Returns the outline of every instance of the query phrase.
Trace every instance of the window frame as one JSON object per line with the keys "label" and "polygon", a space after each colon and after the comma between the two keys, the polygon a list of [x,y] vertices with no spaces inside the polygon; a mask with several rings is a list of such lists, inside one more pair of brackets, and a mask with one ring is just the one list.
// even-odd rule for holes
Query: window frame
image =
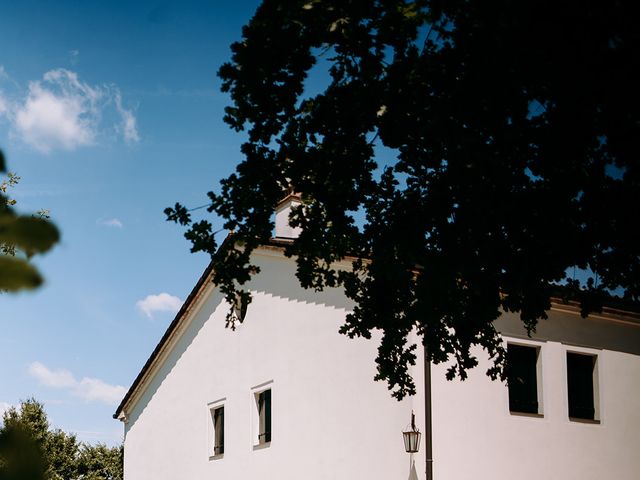
{"label": "window frame", "polygon": [[[600,424],[601,420],[600,395],[599,388],[599,376],[600,356],[594,352],[570,347],[566,349],[565,355],[566,393],[566,399],[567,403],[566,408],[567,418],[571,422]],[[580,389],[575,382],[579,380],[574,374],[574,387],[571,386],[571,364],[578,368],[575,362],[570,362],[570,356],[574,356],[576,360],[583,360],[586,358],[591,358],[590,374],[587,376],[590,378],[591,402],[588,407],[593,409],[593,416],[583,416],[575,415],[576,404],[572,410],[572,397],[575,393],[576,388]],[[580,406],[580,402],[578,402],[578,408],[584,408],[584,406]],[[581,372],[573,372],[579,376]],[[575,396],[573,398],[575,403]]]}
{"label": "window frame", "polygon": [[528,369],[532,369],[535,374],[534,378],[535,382],[535,396],[536,407],[534,412],[532,408],[528,410],[524,408],[518,409],[514,397],[515,388],[512,389],[509,383],[509,367],[507,367],[507,407],[511,415],[544,418],[544,412],[543,390],[542,359],[542,345],[537,343],[507,340],[507,361],[509,357],[509,349],[512,347],[516,349],[530,349],[535,355],[535,365],[528,366]]}
{"label": "window frame", "polygon": [[256,386],[251,389],[251,417],[252,433],[251,442],[253,450],[258,450],[270,447],[273,440],[273,405],[272,401],[273,395],[273,381],[268,381]]}
{"label": "window frame", "polygon": [[[209,460],[217,460],[224,457],[225,447],[225,423],[224,418],[225,416],[226,398],[224,398],[207,404],[207,418],[208,422],[207,435],[207,452]],[[217,444],[219,440],[221,440],[221,444]]]}
{"label": "window frame", "polygon": [[266,389],[256,394],[256,399],[258,411],[258,444],[263,445],[271,442],[272,428],[272,410],[271,403],[272,393],[271,389]]}

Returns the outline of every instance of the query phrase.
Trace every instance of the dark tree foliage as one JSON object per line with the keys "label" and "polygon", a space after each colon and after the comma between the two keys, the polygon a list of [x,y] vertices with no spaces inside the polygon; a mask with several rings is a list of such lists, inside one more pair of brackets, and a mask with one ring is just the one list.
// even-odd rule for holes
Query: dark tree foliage
{"label": "dark tree foliage", "polygon": [[19,408],[11,407],[4,413],[0,422],[0,480],[123,480],[123,446],[109,447],[103,444],[89,445],[77,441],[75,434],[67,433],[59,429],[51,430],[46,412],[43,404],[32,398],[21,402]]}
{"label": "dark tree foliage", "polygon": [[20,426],[11,426],[0,430],[0,480],[44,480],[45,476],[45,468],[41,446]]}
{"label": "dark tree foliage", "polygon": [[49,423],[42,405],[33,399],[22,402],[20,409],[10,408],[4,413],[0,422],[0,480],[44,480],[48,465],[45,456],[46,442]]}
{"label": "dark tree foliage", "polygon": [[[179,204],[167,211],[169,218],[189,227],[186,237],[193,242],[192,250],[211,253],[215,267],[215,280],[231,303],[248,298],[237,292],[257,269],[250,262],[251,251],[271,237],[273,208],[288,190],[303,193],[304,207],[294,210],[290,221],[304,230],[285,252],[296,258],[298,280],[306,288],[342,287],[356,305],[340,332],[368,338],[375,329],[383,333],[377,360],[377,379],[386,381],[396,398],[416,391],[407,367],[416,361],[416,348],[406,338],[414,328],[421,334],[431,362],[453,361],[447,377],[461,376],[478,363],[469,349],[478,344],[496,361],[487,374],[503,377],[504,352],[492,322],[504,311],[518,312],[529,331],[547,314],[554,285],[566,282],[583,300],[584,314],[597,309],[607,290],[622,287],[630,301],[640,296],[638,216],[640,171],[639,16],[633,1],[602,0],[589,2],[442,0],[422,1],[342,0],[264,1],[242,32],[242,40],[231,45],[232,60],[219,69],[223,91],[230,93],[233,104],[226,109],[225,121],[236,130],[245,130],[249,139],[241,146],[245,159],[222,184],[220,193],[209,192],[211,211],[224,219],[234,238],[219,249],[209,221],[192,222],[188,210]],[[594,273],[582,287],[565,275],[571,266]],[[322,69],[329,72],[323,92],[309,95],[309,79],[323,78]],[[349,272],[335,268],[336,262],[350,255],[358,258]]]}
{"label": "dark tree foliage", "polygon": [[[41,285],[43,280],[39,272],[28,260],[35,254],[44,253],[51,249],[59,240],[59,233],[56,227],[49,221],[46,211],[41,211],[34,215],[19,215],[14,208],[15,201],[6,196],[6,189],[16,184],[19,177],[9,173],[9,179],[0,181],[0,292],[5,291],[13,292],[25,289],[32,289]],[[4,174],[6,170],[4,155],[0,149],[0,174]]]}

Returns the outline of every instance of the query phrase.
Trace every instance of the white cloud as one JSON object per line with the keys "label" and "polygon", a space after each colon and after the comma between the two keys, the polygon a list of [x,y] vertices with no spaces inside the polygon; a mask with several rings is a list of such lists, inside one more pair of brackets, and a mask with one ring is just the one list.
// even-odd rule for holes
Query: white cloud
{"label": "white cloud", "polygon": [[[116,131],[121,134],[126,143],[133,143],[139,141],[136,117],[132,111],[124,108],[122,104],[122,95],[116,86],[103,84],[91,85],[80,80],[78,73],[62,68],[47,71],[40,80],[29,82],[26,94],[13,95],[11,100],[0,92],[0,115],[4,113],[9,118],[12,125],[12,134],[34,149],[47,154],[54,150],[74,150],[81,147],[95,145],[106,130]],[[102,116],[108,111],[111,125],[107,130]],[[7,75],[1,69],[0,74]],[[112,118],[116,115],[119,120]]]}
{"label": "white cloud", "polygon": [[99,379],[87,377],[77,380],[72,373],[64,369],[52,370],[39,362],[34,362],[30,364],[28,372],[42,384],[49,387],[65,389],[69,391],[75,396],[90,401],[97,401],[116,406],[126,393],[126,388],[118,385],[110,385]]}
{"label": "white cloud", "polygon": [[55,149],[73,150],[79,147],[94,144],[97,133],[97,127],[100,117],[100,107],[98,103],[105,94],[99,86],[94,88],[79,81],[77,74],[66,69],[58,69],[47,72],[41,81],[30,82],[27,98],[17,109],[15,115],[15,127],[23,142],[46,154]]}
{"label": "white cloud", "polygon": [[148,318],[153,318],[153,312],[166,311],[174,313],[179,310],[183,302],[177,297],[164,292],[157,295],[149,295],[142,300],[140,300],[136,303],[136,307],[142,312],[147,315]]}
{"label": "white cloud", "polygon": [[49,370],[46,366],[39,362],[32,362],[28,368],[30,375],[38,379],[41,384],[56,388],[65,388],[74,387],[77,382],[73,376],[69,371],[61,369],[57,370]]}
{"label": "white cloud", "polygon": [[123,109],[121,96],[119,92],[115,94],[115,102],[116,108],[121,117],[122,123],[120,129],[122,132],[124,140],[128,143],[137,143],[140,139],[137,129],[137,122],[135,117],[131,111],[124,108]]}
{"label": "white cloud", "polygon": [[107,219],[99,220],[98,222],[99,224],[107,227],[122,228],[124,226],[121,220],[117,218],[110,218],[112,219]]}
{"label": "white cloud", "polygon": [[115,405],[119,403],[126,393],[126,389],[122,386],[112,385],[106,383],[99,379],[84,377],[78,384],[76,387],[76,394],[81,397],[89,401],[100,401],[109,404]]}
{"label": "white cloud", "polygon": [[0,79],[9,78],[3,65],[0,65]]}

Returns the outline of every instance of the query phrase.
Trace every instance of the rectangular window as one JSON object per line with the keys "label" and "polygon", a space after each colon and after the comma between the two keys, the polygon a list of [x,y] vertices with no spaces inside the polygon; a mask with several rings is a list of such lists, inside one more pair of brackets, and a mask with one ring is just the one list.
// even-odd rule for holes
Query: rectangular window
{"label": "rectangular window", "polygon": [[261,445],[271,442],[271,389],[268,389],[256,394],[256,399],[258,418],[258,444]]}
{"label": "rectangular window", "polygon": [[570,418],[584,420],[597,420],[596,403],[596,390],[595,385],[597,381],[596,371],[597,357],[592,355],[571,352],[567,352],[567,375],[568,397],[568,414]]}
{"label": "rectangular window", "polygon": [[220,406],[212,411],[213,427],[214,432],[213,437],[213,455],[220,455],[224,453],[224,406]]}
{"label": "rectangular window", "polygon": [[540,388],[538,379],[539,363],[539,348],[534,346],[508,344],[507,349],[507,378],[509,397],[509,408],[510,412],[519,413],[538,414],[542,414]]}
{"label": "rectangular window", "polygon": [[208,421],[206,450],[210,460],[214,460],[221,459],[224,454],[224,448],[225,428],[224,424],[225,412],[225,398],[207,404]]}

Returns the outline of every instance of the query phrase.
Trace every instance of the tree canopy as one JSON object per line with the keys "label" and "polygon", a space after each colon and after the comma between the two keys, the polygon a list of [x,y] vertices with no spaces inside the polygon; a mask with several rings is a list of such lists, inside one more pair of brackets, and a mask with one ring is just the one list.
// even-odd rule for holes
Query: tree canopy
{"label": "tree canopy", "polygon": [[109,447],[103,444],[90,445],[78,442],[74,434],[67,433],[59,429],[50,429],[48,418],[43,404],[32,398],[21,402],[19,408],[11,407],[4,413],[0,427],[0,480],[123,480],[123,446]]}
{"label": "tree canopy", "polygon": [[[377,359],[377,379],[386,381],[397,399],[416,392],[407,366],[416,362],[416,348],[406,338],[416,328],[432,362],[453,361],[447,377],[464,376],[478,361],[469,351],[475,344],[484,348],[495,362],[487,374],[503,377],[504,351],[492,322],[504,311],[518,313],[529,331],[546,315],[555,285],[563,284],[583,301],[583,314],[597,308],[608,290],[621,288],[629,300],[637,301],[640,294],[640,240],[635,209],[639,205],[640,71],[638,12],[634,2],[603,0],[586,2],[448,0],[444,1],[320,0],[290,1],[264,0],[242,32],[242,39],[231,46],[232,58],[219,69],[223,90],[232,97],[224,119],[234,130],[246,132],[242,162],[210,197],[209,211],[223,218],[235,241],[219,246],[209,220],[193,222],[187,209],[179,204],[165,211],[169,218],[189,227],[185,235],[193,243],[192,250],[211,253],[216,281],[230,303],[250,300],[242,285],[258,270],[251,262],[251,252],[271,237],[274,205],[289,191],[301,192],[304,206],[293,210],[291,222],[303,230],[285,251],[296,258],[298,279],[305,288],[341,287],[356,305],[340,332],[369,338],[373,329],[383,332]],[[565,273],[574,266],[591,273],[584,285]],[[337,269],[335,263],[349,256],[358,258],[348,271]]]}

